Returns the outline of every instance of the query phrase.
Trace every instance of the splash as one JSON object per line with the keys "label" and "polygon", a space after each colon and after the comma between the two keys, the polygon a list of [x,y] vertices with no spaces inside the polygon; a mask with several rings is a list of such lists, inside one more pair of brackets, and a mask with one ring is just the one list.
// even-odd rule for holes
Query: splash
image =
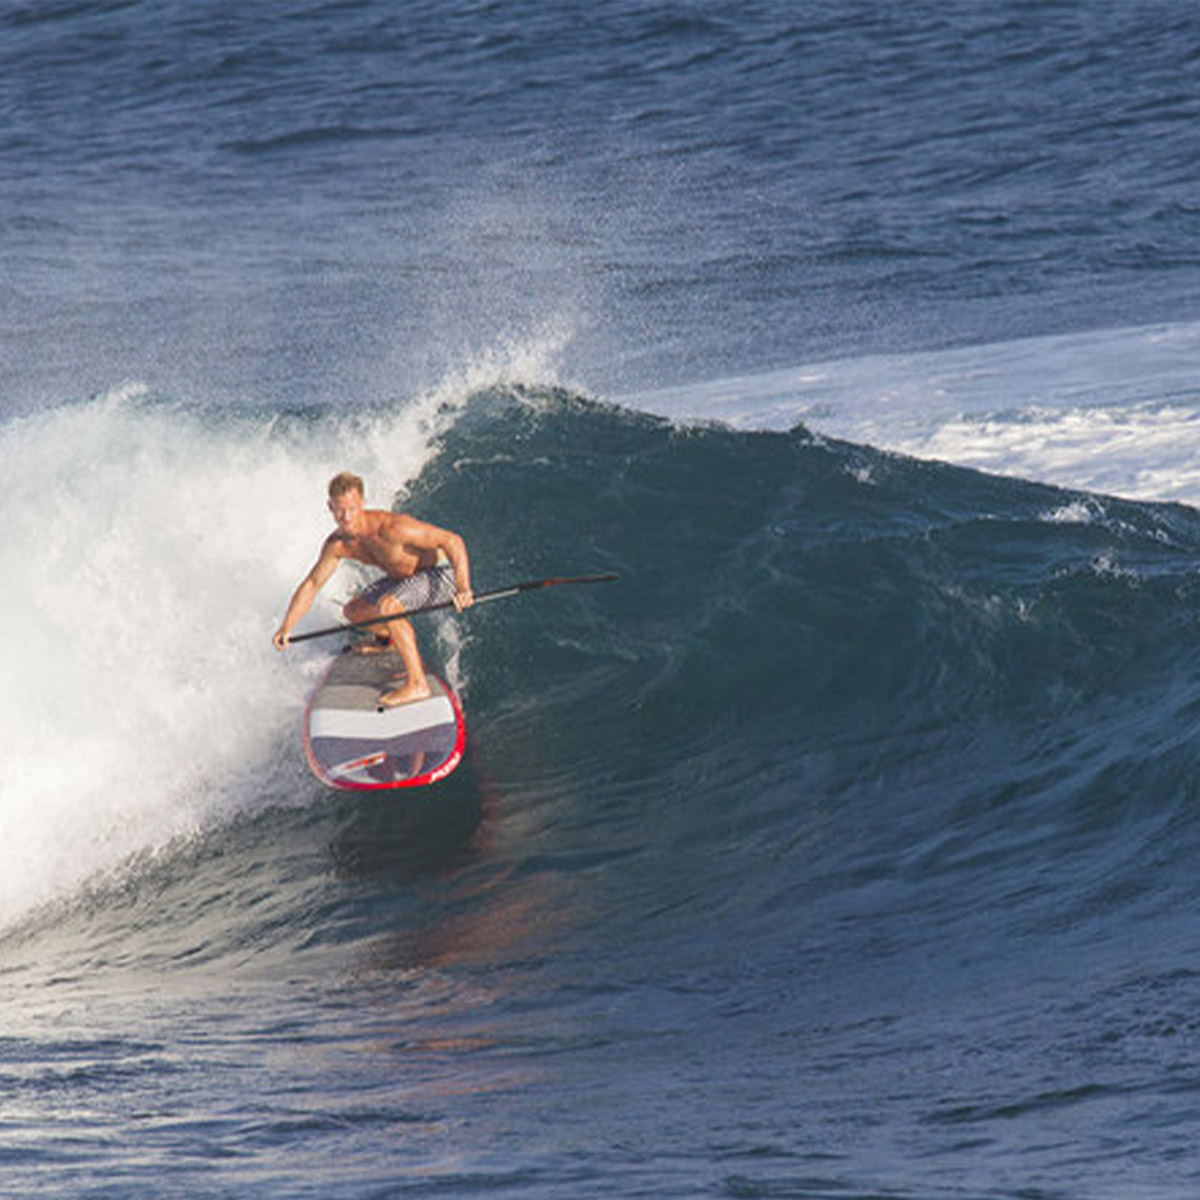
{"label": "splash", "polygon": [[[329,524],[323,504],[324,481],[339,467],[354,466],[383,503],[419,471],[433,450],[444,404],[432,397],[391,412],[294,415],[212,412],[154,398],[133,385],[82,403],[23,418],[0,428],[0,504],[6,517],[0,565],[6,585],[0,600],[5,669],[0,685],[0,805],[6,834],[0,849],[0,922],[121,864],[131,855],[152,852],[271,795],[305,793],[294,755],[284,753],[320,654],[279,656],[269,638],[294,584],[310,564]],[[337,592],[331,589],[324,616],[336,617]]]}

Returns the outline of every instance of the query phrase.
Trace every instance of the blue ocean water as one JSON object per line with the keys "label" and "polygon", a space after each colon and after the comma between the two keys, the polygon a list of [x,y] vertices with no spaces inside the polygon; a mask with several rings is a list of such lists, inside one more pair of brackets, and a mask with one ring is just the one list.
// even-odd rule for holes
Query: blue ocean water
{"label": "blue ocean water", "polygon": [[[1182,3],[633,3],[29,0],[0,7],[0,617],[0,1095],[0,1177],[5,1195],[394,1198],[398,1196],[1184,1199],[1200,1187],[1199,789],[1200,223],[1194,187],[1200,20]],[[334,649],[318,642],[277,654],[270,633],[326,531],[324,481],[345,467],[365,476],[373,502],[401,504],[466,536],[480,588],[547,574],[619,571],[621,583],[537,593],[422,625],[424,650],[459,685],[469,717],[468,757],[447,782],[398,802],[328,793],[303,766],[303,700]],[[310,621],[326,625],[361,579],[345,574]]]}

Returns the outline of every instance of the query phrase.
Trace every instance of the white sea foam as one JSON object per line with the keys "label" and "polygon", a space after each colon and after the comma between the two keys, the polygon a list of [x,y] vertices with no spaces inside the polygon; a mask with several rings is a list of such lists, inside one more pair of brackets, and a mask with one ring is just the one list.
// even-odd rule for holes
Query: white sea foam
{"label": "white sea foam", "polygon": [[1098,514],[1093,501],[1075,500],[1043,513],[1040,519],[1048,523],[1057,524],[1090,524],[1097,519]]}
{"label": "white sea foam", "polygon": [[920,437],[899,440],[894,448],[917,456],[940,459],[1002,474],[1015,475],[1077,488],[1147,500],[1174,500],[1194,504],[1200,503],[1200,406],[1138,404],[1131,407],[1053,412],[1038,408],[1016,418],[954,419]]}
{"label": "white sea foam", "polygon": [[787,428],[800,421],[815,432],[912,455],[1065,486],[1138,498],[1200,503],[1200,322],[1074,334],[914,354],[861,357],[627,397],[631,405],[676,419],[722,420],[741,428]]}
{"label": "white sea foam", "polygon": [[[444,395],[386,414],[347,414],[306,421],[263,414],[220,414],[153,400],[137,388],[124,388],[89,402],[50,410],[0,426],[0,503],[6,536],[0,541],[0,634],[5,648],[0,683],[0,923],[93,877],[272,794],[306,793],[295,750],[303,696],[326,648],[317,643],[279,655],[269,641],[291,591],[312,562],[329,525],[323,494],[326,479],[340,468],[352,468],[366,478],[371,500],[384,506],[429,457]],[[310,621],[337,620],[334,587]],[[246,786],[264,775],[283,787]]]}

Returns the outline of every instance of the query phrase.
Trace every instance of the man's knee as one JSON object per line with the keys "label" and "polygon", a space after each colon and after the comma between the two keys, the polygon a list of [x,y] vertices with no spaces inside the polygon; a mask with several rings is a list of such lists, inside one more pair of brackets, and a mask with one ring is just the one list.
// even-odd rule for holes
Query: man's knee
{"label": "man's knee", "polygon": [[406,611],[405,606],[394,595],[388,594],[382,598],[379,607],[380,614],[386,616],[400,616]]}

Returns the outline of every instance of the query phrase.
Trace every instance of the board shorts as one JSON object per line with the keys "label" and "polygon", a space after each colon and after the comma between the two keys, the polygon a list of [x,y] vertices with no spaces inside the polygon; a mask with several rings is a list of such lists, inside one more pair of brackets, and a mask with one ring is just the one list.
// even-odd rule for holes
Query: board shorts
{"label": "board shorts", "polygon": [[378,608],[386,596],[390,596],[400,603],[406,612],[453,600],[458,590],[453,567],[447,563],[419,570],[410,576],[399,578],[384,576],[366,587],[356,598]]}

